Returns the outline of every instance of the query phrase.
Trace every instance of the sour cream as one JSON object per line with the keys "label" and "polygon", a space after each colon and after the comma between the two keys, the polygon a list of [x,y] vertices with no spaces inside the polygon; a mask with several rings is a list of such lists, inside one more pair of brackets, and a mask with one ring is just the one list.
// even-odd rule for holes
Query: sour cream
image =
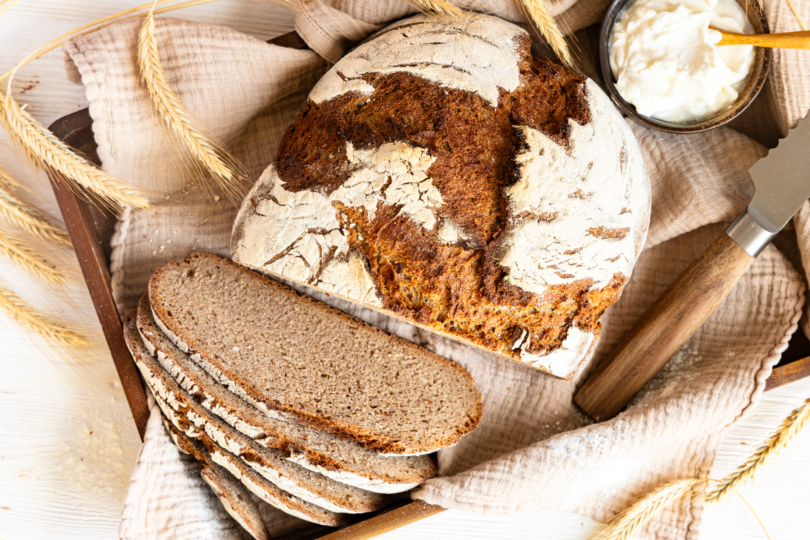
{"label": "sour cream", "polygon": [[753,33],[753,28],[739,4],[734,0],[636,0],[625,8],[614,25],[610,40],[610,63],[619,93],[643,115],[670,122],[689,122],[706,118],[731,105],[745,86],[754,63],[754,47],[749,45],[729,46],[716,46],[722,35],[709,26],[735,33]]}

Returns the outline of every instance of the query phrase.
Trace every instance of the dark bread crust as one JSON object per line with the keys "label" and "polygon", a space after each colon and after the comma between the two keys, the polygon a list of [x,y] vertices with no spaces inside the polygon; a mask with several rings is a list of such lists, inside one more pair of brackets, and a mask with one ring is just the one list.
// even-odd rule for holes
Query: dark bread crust
{"label": "dark bread crust", "polygon": [[[284,457],[303,454],[312,465],[328,470],[342,473],[347,472],[373,481],[378,480],[392,485],[421,483],[437,474],[435,466],[428,457],[399,457],[395,456],[380,458],[388,462],[380,467],[366,470],[338,460],[324,452],[318,451],[293,441],[278,429],[273,429],[275,422],[255,410],[258,420],[225,402],[217,399],[216,395],[210,394],[206,382],[183,370],[183,376],[193,381],[193,387],[186,390],[198,403],[211,398],[217,406],[228,411],[230,415],[262,431],[263,446],[280,451]],[[143,295],[138,305],[136,324],[141,337],[148,340],[156,350],[170,358],[178,354],[186,355],[170,343],[169,339],[161,334],[154,321],[147,295]],[[416,471],[420,468],[411,469],[410,474],[406,476],[401,474],[393,475],[386,470],[389,462],[403,459],[419,460],[423,470],[423,475]],[[234,395],[235,400],[246,409],[255,409],[251,405]],[[376,455],[358,447],[358,450],[376,458]],[[216,382],[210,379],[212,384],[219,386]]]}
{"label": "dark bread crust", "polygon": [[[541,296],[507,283],[508,269],[499,264],[506,225],[523,216],[513,216],[504,192],[518,177],[514,159],[524,145],[516,125],[537,129],[562,146],[569,146],[570,120],[584,126],[591,119],[584,77],[551,60],[531,58],[529,36],[516,39],[516,48],[521,57],[519,87],[513,92],[501,91],[497,108],[475,93],[445,87],[408,73],[366,74],[361,78],[375,88],[371,95],[348,93],[321,103],[307,101],[286,133],[278,151],[276,169],[286,191],[332,192],[343,184],[356,169],[346,157],[346,143],[360,149],[371,149],[396,140],[427,149],[435,160],[427,172],[445,203],[434,210],[440,222],[450,221],[468,236],[449,246],[438,238],[439,225],[430,231],[406,216],[399,206],[379,204],[372,218],[363,207],[348,207],[334,202],[335,212],[352,251],[361,254],[376,287],[383,309],[403,319],[518,361],[522,351],[513,345],[528,331],[527,353],[544,354],[560,348],[572,325],[598,336],[602,328],[599,320],[605,309],[616,301],[627,278],[618,272],[603,289],[591,290],[594,281],[584,278],[565,285],[553,285]],[[273,196],[260,190],[251,200],[254,207]],[[555,215],[529,217],[551,221]]]}
{"label": "dark bread crust", "polygon": [[[173,262],[158,269],[149,282],[149,300],[155,317],[188,346],[190,352],[198,354],[207,362],[222,373],[254,401],[282,414],[291,421],[355,441],[370,450],[387,454],[409,454],[426,453],[455,444],[464,435],[474,430],[480,421],[482,413],[482,405],[479,393],[470,374],[460,365],[450,360],[429,352],[408,341],[386,333],[380,329],[315,300],[254,270],[218,256],[206,253],[197,253],[189,256],[183,263]],[[406,446],[379,433],[373,433],[346,422],[325,419],[310,411],[283,403],[259,392],[250,381],[233,372],[197,337],[186,333],[166,308],[157,286],[168,273],[182,267],[191,268],[199,258],[232,268],[261,287],[269,288],[274,293],[300,302],[313,312],[313,316],[319,312],[335,316],[360,332],[368,332],[368,340],[385,340],[388,348],[403,350],[415,356],[428,357],[443,368],[451,370],[459,377],[468,381],[468,387],[476,397],[474,408],[467,411],[467,421],[462,425],[456,426],[455,431],[433,440],[422,440],[412,445]]]}

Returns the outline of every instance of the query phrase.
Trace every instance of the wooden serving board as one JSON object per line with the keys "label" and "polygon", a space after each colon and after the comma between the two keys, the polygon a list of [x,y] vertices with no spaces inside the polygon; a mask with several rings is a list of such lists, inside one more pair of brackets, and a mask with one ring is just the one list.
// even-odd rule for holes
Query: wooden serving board
{"label": "wooden serving board", "polygon": [[[109,242],[116,219],[116,215],[100,210],[102,206],[90,195],[55,171],[49,171],[51,183],[100,322],[138,431],[143,440],[149,414],[145,390],[137,369],[124,341],[122,322],[112,294],[109,270]],[[334,540],[362,540],[371,538],[444,511],[441,507],[417,501],[402,503],[373,514],[362,515],[355,523],[339,529],[313,525],[294,531],[282,537],[287,540],[329,539]],[[82,153],[96,164],[100,164],[92,131],[92,121],[88,109],[83,109],[58,120],[50,126],[51,131],[68,145]],[[810,342],[799,330],[766,384],[767,390],[810,376]],[[307,44],[293,31],[274,39],[269,43],[302,50]]]}

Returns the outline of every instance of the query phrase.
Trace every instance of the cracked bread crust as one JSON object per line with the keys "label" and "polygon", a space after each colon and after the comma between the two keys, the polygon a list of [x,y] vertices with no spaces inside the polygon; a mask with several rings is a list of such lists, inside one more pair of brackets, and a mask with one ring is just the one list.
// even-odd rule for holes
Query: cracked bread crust
{"label": "cracked bread crust", "polygon": [[[602,313],[617,300],[647,235],[651,191],[637,144],[627,125],[597,85],[552,61],[531,58],[529,34],[501,20],[472,14],[468,20],[448,22],[418,16],[395,24],[372,37],[337,63],[315,88],[281,143],[276,163],[268,169],[245,200],[233,228],[232,245],[233,260],[370,306],[418,325],[565,378],[572,378],[597,341]],[[497,26],[500,38],[483,30],[485,24]]]}

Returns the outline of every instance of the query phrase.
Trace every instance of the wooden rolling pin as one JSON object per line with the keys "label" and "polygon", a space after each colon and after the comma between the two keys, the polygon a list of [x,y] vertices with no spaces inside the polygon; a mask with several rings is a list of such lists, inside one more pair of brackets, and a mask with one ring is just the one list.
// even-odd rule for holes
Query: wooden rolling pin
{"label": "wooden rolling pin", "polygon": [[810,50],[810,31],[801,31],[786,33],[764,34],[743,34],[729,33],[715,28],[711,28],[723,34],[717,45],[750,45],[767,48],[798,49]]}

